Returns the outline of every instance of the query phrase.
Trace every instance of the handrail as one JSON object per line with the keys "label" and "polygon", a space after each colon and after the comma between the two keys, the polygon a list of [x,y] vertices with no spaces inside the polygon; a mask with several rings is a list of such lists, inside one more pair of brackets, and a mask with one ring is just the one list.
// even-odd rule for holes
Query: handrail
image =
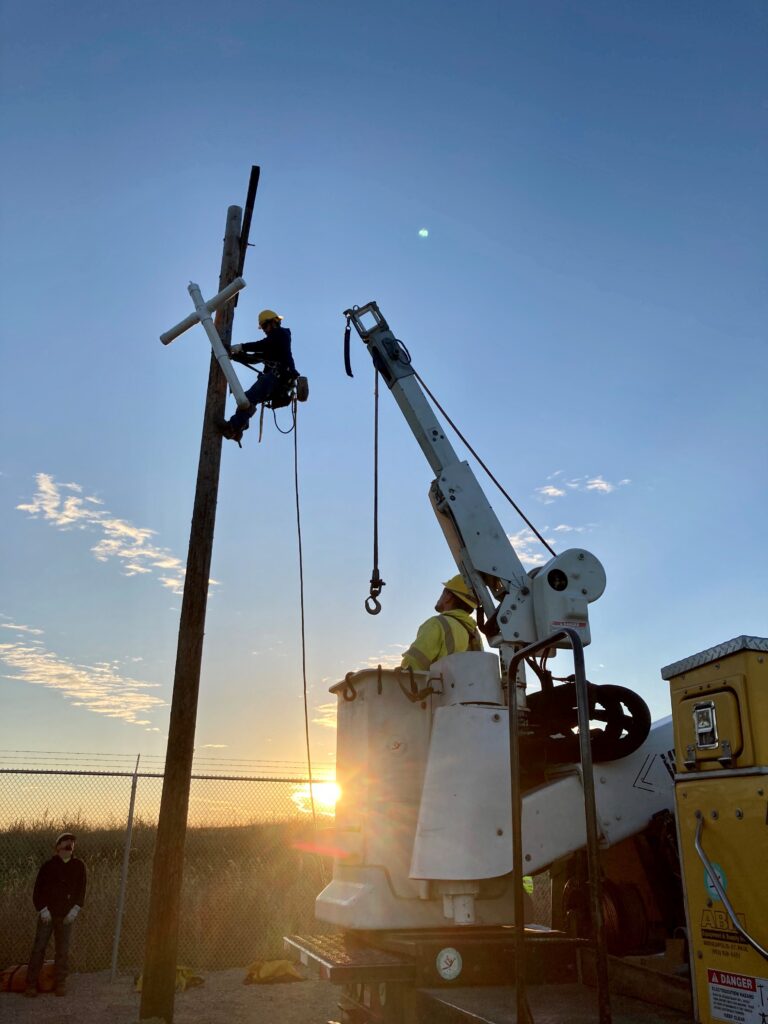
{"label": "handrail", "polygon": [[696,815],[698,820],[694,840],[695,849],[706,870],[707,875],[718,897],[723,904],[734,927],[750,946],[764,958],[768,961],[768,951],[759,944],[747,931],[738,918],[716,873],[715,869],[704,851],[701,836],[704,820],[702,813],[697,810]]}
{"label": "handrail", "polygon": [[534,1024],[525,991],[525,938],[523,894],[522,835],[522,791],[520,781],[520,751],[516,676],[518,667],[523,660],[564,640],[568,640],[573,651],[581,765],[584,794],[588,877],[596,962],[599,1024],[611,1024],[606,931],[603,914],[602,881],[600,871],[596,806],[589,724],[589,699],[585,669],[583,643],[576,629],[566,627],[546,638],[517,651],[511,661],[508,672],[508,701],[512,814],[513,887],[515,919],[517,1024]]}

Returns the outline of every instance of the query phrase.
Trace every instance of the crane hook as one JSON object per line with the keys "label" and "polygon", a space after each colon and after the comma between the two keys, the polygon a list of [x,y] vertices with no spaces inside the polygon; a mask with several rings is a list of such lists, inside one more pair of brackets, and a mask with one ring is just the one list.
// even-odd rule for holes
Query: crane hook
{"label": "crane hook", "polygon": [[376,615],[380,613],[381,609],[381,604],[378,598],[385,583],[380,577],[377,567],[375,568],[370,581],[370,592],[365,601],[365,609],[371,615]]}

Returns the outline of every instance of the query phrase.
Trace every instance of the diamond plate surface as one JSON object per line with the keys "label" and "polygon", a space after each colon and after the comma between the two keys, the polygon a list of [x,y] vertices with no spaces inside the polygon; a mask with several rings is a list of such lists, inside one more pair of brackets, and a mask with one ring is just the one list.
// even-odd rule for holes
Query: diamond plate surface
{"label": "diamond plate surface", "polygon": [[768,638],[756,637],[743,635],[708,649],[666,666],[661,669],[661,675],[663,679],[668,680],[674,677],[743,650],[762,652],[768,652]]}
{"label": "diamond plate surface", "polygon": [[338,984],[351,984],[356,982],[389,981],[411,981],[415,975],[415,964],[411,957],[351,942],[344,935],[325,935],[305,936],[291,935],[284,938],[285,948],[298,954],[303,964],[318,969],[321,977]]}
{"label": "diamond plate surface", "polygon": [[[513,987],[487,987],[483,988],[423,989],[418,993],[420,1011],[426,1024],[514,1024],[519,1024],[515,1008],[515,991]],[[595,991],[582,986],[568,985],[527,986],[528,1003],[535,1024],[595,1024],[598,1019]],[[622,996],[611,995],[612,1024],[694,1024],[690,1016]]]}

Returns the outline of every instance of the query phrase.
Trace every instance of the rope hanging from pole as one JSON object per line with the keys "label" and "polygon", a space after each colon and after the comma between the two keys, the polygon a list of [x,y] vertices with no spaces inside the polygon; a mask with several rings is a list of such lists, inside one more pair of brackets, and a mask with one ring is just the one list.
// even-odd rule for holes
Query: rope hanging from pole
{"label": "rope hanging from pole", "polygon": [[375,369],[374,374],[374,498],[373,525],[373,564],[369,594],[365,601],[365,607],[367,612],[372,615],[377,615],[381,610],[381,604],[378,599],[385,584],[380,575],[378,563],[378,447],[379,425],[379,372]]}
{"label": "rope hanging from pole", "polygon": [[303,549],[301,527],[298,461],[297,403],[295,399],[292,404],[294,447],[294,478],[298,550],[300,597],[301,649],[302,669],[304,718],[310,800],[313,822],[316,829],[317,825],[309,732],[308,692],[306,664],[305,614],[304,599]]}

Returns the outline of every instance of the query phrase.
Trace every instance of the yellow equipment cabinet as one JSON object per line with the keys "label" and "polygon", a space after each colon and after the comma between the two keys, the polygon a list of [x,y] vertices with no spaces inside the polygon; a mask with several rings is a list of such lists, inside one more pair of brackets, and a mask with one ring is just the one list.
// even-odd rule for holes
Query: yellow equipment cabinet
{"label": "yellow equipment cabinet", "polygon": [[675,791],[678,832],[688,926],[695,1015],[698,1024],[768,1024],[768,639],[742,636],[663,668],[662,677],[670,682],[676,757]]}

